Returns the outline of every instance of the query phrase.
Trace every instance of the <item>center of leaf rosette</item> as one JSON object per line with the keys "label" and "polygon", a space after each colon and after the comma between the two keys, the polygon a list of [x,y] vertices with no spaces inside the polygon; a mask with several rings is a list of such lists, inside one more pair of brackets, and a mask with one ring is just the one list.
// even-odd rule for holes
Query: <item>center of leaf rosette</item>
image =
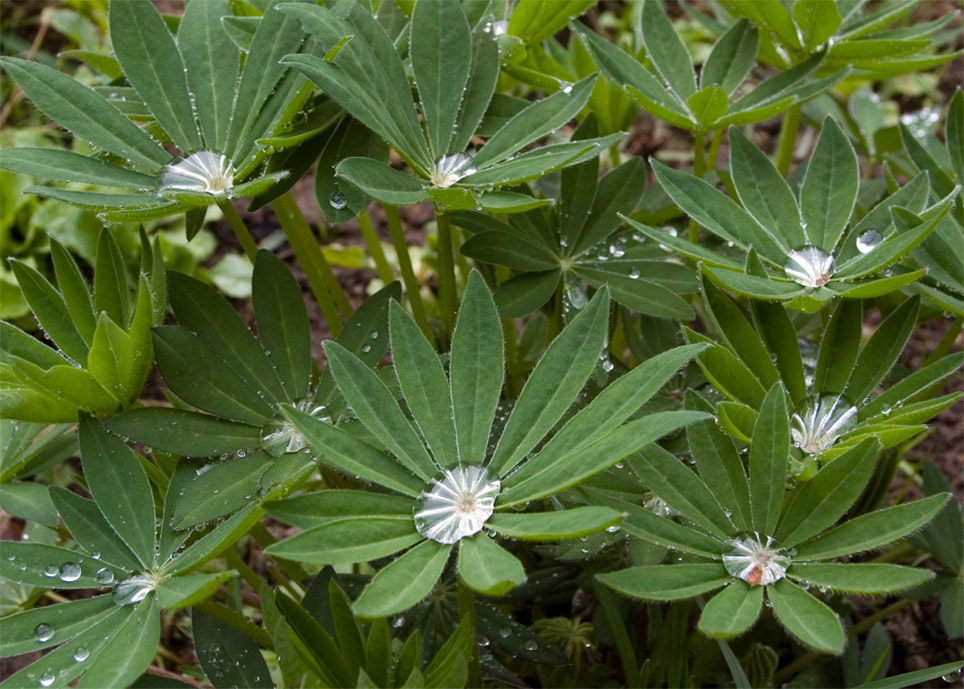
{"label": "center of leaf rosette", "polygon": [[722,557],[723,563],[728,572],[735,577],[739,578],[751,585],[765,585],[772,584],[784,577],[791,561],[790,553],[781,547],[779,543],[771,537],[752,532],[738,534],[724,542]]}
{"label": "center of leaf rosette", "polygon": [[479,532],[492,513],[501,485],[499,480],[490,480],[484,468],[475,466],[460,467],[444,470],[430,482],[418,497],[414,507],[415,528],[425,538],[444,544],[451,544]]}

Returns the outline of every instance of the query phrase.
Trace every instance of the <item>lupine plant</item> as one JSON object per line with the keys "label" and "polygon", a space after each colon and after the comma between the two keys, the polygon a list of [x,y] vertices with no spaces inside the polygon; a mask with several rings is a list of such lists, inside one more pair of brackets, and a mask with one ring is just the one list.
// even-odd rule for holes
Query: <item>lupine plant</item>
{"label": "lupine plant", "polygon": [[[964,96],[958,87],[960,14],[917,0],[722,0],[711,2],[555,0],[188,0],[108,0],[51,8],[23,2],[3,11],[0,248],[0,632],[0,687],[683,687],[900,687],[961,676],[964,583],[958,461],[964,282]],[[242,266],[233,285],[209,267],[226,256]],[[79,47],[54,56],[48,27]]]}

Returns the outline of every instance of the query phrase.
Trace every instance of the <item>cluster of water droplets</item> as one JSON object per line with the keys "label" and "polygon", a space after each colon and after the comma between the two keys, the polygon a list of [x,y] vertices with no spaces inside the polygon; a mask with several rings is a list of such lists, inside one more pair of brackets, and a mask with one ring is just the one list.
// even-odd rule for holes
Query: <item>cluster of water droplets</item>
{"label": "cluster of water droplets", "polygon": [[834,445],[838,439],[856,426],[858,410],[842,395],[825,394],[809,396],[800,409],[791,416],[791,436],[795,445],[803,451],[812,455],[819,455]]}
{"label": "cluster of water droplets", "polygon": [[761,536],[758,532],[738,533],[724,542],[722,553],[723,564],[728,573],[752,585],[767,585],[775,583],[784,577],[791,562],[791,553],[781,547],[779,543],[769,536]]}
{"label": "cluster of water droplets", "polygon": [[[267,426],[262,430],[261,439],[263,449],[273,456],[279,456],[283,454],[300,452],[308,446],[304,437],[294,424],[286,419],[284,422]],[[331,418],[328,414],[327,409],[324,405],[314,405],[310,397],[296,404],[298,409],[309,414],[320,421],[331,422]]]}
{"label": "cluster of water droplets", "polygon": [[435,164],[434,168],[431,172],[430,178],[433,185],[439,188],[448,188],[463,178],[477,171],[472,157],[462,152],[442,157]]}
{"label": "cluster of water droplets", "polygon": [[451,544],[479,532],[492,514],[501,483],[498,479],[490,479],[485,468],[475,466],[459,467],[444,470],[434,479],[428,485],[417,498],[414,508],[414,518],[417,531],[426,538],[444,544]]}
{"label": "cluster of water droplets", "polygon": [[508,20],[498,20],[496,21],[486,23],[483,27],[483,31],[497,37],[506,34],[508,30]]}
{"label": "cluster of water droplets", "polygon": [[179,161],[166,166],[159,175],[159,190],[161,194],[181,192],[204,193],[224,197],[230,197],[234,182],[235,169],[230,160],[222,154],[211,151],[199,151]]}
{"label": "cluster of water droplets", "polygon": [[784,269],[785,274],[794,281],[809,288],[821,287],[829,282],[835,270],[835,262],[834,257],[816,246],[808,245],[789,253]]}

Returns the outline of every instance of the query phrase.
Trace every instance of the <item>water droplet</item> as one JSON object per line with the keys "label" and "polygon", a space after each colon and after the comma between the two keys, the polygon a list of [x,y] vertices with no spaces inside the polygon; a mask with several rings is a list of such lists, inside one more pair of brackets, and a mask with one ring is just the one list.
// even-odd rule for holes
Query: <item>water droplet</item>
{"label": "water droplet", "polygon": [[881,233],[876,230],[871,229],[864,232],[857,238],[856,247],[861,254],[867,254],[881,244],[883,237]]}
{"label": "water droplet", "polygon": [[106,568],[101,568],[96,573],[96,578],[99,583],[105,586],[112,584],[114,580],[114,574],[110,569]]}
{"label": "water droplet", "polygon": [[806,287],[813,288],[825,285],[829,282],[833,274],[835,265],[833,256],[829,255],[817,247],[808,245],[789,254],[784,270],[787,276],[791,279]]}
{"label": "water droplet", "polygon": [[761,537],[758,532],[738,534],[724,542],[722,556],[724,566],[731,575],[741,579],[752,585],[766,585],[774,583],[784,577],[790,564],[790,555],[771,537]]}
{"label": "water droplet", "polygon": [[144,574],[138,574],[115,585],[112,592],[112,596],[113,602],[117,605],[129,605],[137,603],[141,601],[154,589],[156,582],[150,577]]}
{"label": "water droplet", "polygon": [[34,636],[37,642],[42,643],[47,643],[53,638],[55,631],[52,626],[42,623],[36,626],[34,630]]}
{"label": "water droplet", "polygon": [[89,650],[83,647],[78,647],[73,656],[75,662],[84,662],[89,656]]}
{"label": "water droplet", "polygon": [[462,153],[457,153],[440,158],[431,172],[430,177],[432,184],[439,188],[448,188],[463,178],[476,172],[472,156]]}
{"label": "water droplet", "polygon": [[56,678],[53,672],[46,672],[40,677],[39,682],[42,687],[48,687],[52,685]]}
{"label": "water droplet", "polygon": [[346,207],[348,202],[346,197],[342,194],[337,192],[333,192],[329,197],[328,202],[331,207],[336,210],[340,210]]}
{"label": "water droplet", "polygon": [[842,436],[854,428],[857,422],[858,409],[841,395],[831,395],[809,396],[803,403],[800,409],[791,416],[791,436],[796,447],[811,455],[819,455],[832,446]]}
{"label": "water droplet", "polygon": [[66,583],[77,581],[80,577],[82,572],[81,567],[78,563],[68,562],[62,564],[59,570],[59,576],[61,580]]}
{"label": "water droplet", "polygon": [[165,167],[159,175],[159,193],[183,191],[210,194],[223,197],[229,196],[233,187],[235,171],[231,161],[222,154],[210,151],[199,151],[178,162]]}
{"label": "water droplet", "polygon": [[532,652],[538,650],[538,644],[533,640],[528,640],[522,645],[526,650]]}
{"label": "water droplet", "polygon": [[[59,568],[54,565],[50,565],[44,568],[44,575],[49,578],[52,578],[57,576],[59,572]],[[11,562],[15,558],[10,558]]]}
{"label": "water droplet", "polygon": [[450,544],[479,532],[493,511],[495,499],[501,486],[500,480],[489,480],[485,469],[477,466],[459,467],[442,471],[417,498],[414,509],[415,528],[424,537],[443,544]]}
{"label": "water droplet", "polygon": [[942,676],[942,680],[947,683],[952,683],[957,681],[961,678],[962,674],[962,669],[958,669],[953,671]]}

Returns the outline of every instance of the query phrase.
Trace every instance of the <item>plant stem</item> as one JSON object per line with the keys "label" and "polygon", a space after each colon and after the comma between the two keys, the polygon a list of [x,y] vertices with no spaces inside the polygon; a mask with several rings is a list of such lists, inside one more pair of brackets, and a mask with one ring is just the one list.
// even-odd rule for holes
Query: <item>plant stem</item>
{"label": "plant stem", "polygon": [[373,224],[367,210],[364,210],[358,217],[358,222],[363,236],[370,254],[375,264],[380,279],[386,285],[394,281],[394,275],[391,267],[385,255]]}
{"label": "plant stem", "polygon": [[[698,178],[702,179],[705,173],[705,166],[706,162],[705,153],[705,133],[701,131],[694,132],[694,175]],[[695,244],[699,244],[700,226],[694,219],[691,218],[688,229],[688,239]]]}
{"label": "plant stem", "polygon": [[443,324],[445,328],[446,338],[454,330],[457,302],[452,233],[449,216],[443,208],[436,207],[436,219],[438,235],[438,278],[439,300]]}
{"label": "plant stem", "polygon": [[723,129],[722,128],[714,130],[711,142],[709,158],[707,165],[707,169],[711,171],[715,170],[716,166],[723,133]]}
{"label": "plant stem", "polygon": [[468,664],[468,680],[466,686],[471,689],[481,687],[481,677],[475,621],[474,595],[471,589],[459,578],[458,583],[458,599],[459,623],[468,626],[471,640],[471,654]]}
{"label": "plant stem", "polygon": [[225,558],[229,567],[236,569],[243,580],[247,582],[256,593],[260,590],[262,582],[261,580],[241,557],[231,548],[227,548],[224,552]]}
{"label": "plant stem", "polygon": [[252,264],[254,263],[258,252],[258,247],[245,224],[230,200],[226,199],[218,202],[218,206],[222,211],[226,220],[232,229],[236,237],[244,250],[247,257]]}
{"label": "plant stem", "polygon": [[[331,270],[315,237],[290,194],[285,194],[273,201],[271,205],[308,280],[313,293],[333,336],[337,336],[341,332],[343,324],[325,276]],[[335,281],[339,293],[344,299],[344,294]]]}
{"label": "plant stem", "polygon": [[385,212],[403,281],[414,319],[430,342],[435,340],[427,318],[425,308],[421,296],[420,287],[414,272],[397,206],[385,204],[383,206]]}
{"label": "plant stem", "polygon": [[612,144],[609,150],[610,160],[611,158],[611,164],[613,168],[618,167],[621,161],[620,146],[620,142],[615,142],[617,143]]}
{"label": "plant stem", "polygon": [[797,105],[786,111],[782,120],[776,159],[776,165],[779,172],[786,178],[792,162],[801,118],[801,107]]}
{"label": "plant stem", "polygon": [[948,330],[935,348],[920,367],[922,368],[944,357],[947,353],[960,334],[964,325],[964,318],[958,316],[952,321]]}

